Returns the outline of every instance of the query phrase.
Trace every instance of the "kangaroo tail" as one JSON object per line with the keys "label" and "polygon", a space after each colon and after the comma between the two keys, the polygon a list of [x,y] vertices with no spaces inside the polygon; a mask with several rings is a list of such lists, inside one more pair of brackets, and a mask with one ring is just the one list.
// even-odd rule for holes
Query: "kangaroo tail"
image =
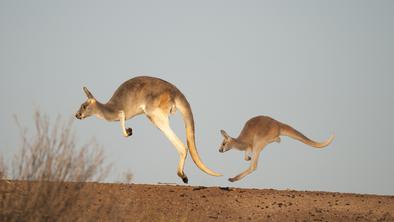
{"label": "kangaroo tail", "polygon": [[186,131],[187,143],[192,159],[197,166],[199,168],[206,173],[213,176],[222,176],[222,175],[211,170],[208,167],[204,165],[199,156],[196,148],[195,141],[195,134],[194,121],[192,111],[190,105],[186,99],[184,95],[178,97],[175,101],[177,109],[181,112],[185,123]]}
{"label": "kangaroo tail", "polygon": [[288,136],[292,138],[300,141],[306,144],[315,148],[323,148],[327,146],[334,140],[335,136],[333,135],[331,135],[331,137],[325,141],[323,142],[318,142],[314,141],[303,135],[303,134],[296,130],[292,127],[286,124],[280,123],[280,134],[286,136]]}

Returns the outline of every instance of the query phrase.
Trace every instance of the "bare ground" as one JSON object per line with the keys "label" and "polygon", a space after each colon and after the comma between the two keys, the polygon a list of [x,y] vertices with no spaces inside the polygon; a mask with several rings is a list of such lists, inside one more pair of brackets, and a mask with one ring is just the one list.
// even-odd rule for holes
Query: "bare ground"
{"label": "bare ground", "polygon": [[[87,213],[96,214],[101,221],[394,221],[394,196],[383,196],[339,193],[294,191],[290,190],[282,191],[270,189],[243,189],[235,188],[201,187],[164,185],[110,184],[87,183],[82,192],[93,199],[88,209],[80,209]],[[21,193],[25,192],[26,182],[10,182],[0,181],[0,183],[8,183],[8,186],[16,186]],[[64,185],[66,194],[68,186],[73,186],[73,182]]]}

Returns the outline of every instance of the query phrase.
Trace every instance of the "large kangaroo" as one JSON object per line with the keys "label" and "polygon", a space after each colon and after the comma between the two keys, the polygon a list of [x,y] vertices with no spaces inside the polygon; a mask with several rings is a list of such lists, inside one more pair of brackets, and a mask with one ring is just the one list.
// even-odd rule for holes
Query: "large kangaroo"
{"label": "large kangaroo", "polygon": [[[231,183],[239,180],[251,173],[256,169],[259,156],[265,146],[273,142],[280,142],[280,136],[288,136],[316,148],[322,148],[327,146],[334,140],[334,134],[326,141],[321,143],[313,141],[302,134],[290,126],[266,116],[257,116],[247,121],[239,136],[235,138],[230,137],[224,130],[220,130],[224,139],[218,152],[225,152],[233,148],[233,147],[241,151],[245,151],[244,159],[247,161],[251,160],[251,164],[249,168],[240,174],[232,178],[228,178]],[[252,152],[252,158],[248,155]]]}
{"label": "large kangaroo", "polygon": [[196,149],[195,140],[195,131],[192,111],[190,105],[184,95],[172,84],[161,79],[152,77],[143,76],[133,78],[123,83],[115,92],[110,100],[105,104],[98,102],[85,86],[83,89],[88,99],[81,106],[75,116],[80,120],[93,115],[101,119],[109,121],[120,121],[122,132],[125,137],[132,135],[132,128],[125,128],[125,121],[132,118],[137,115],[141,114],[145,114],[151,122],[159,128],[176,148],[180,157],[177,169],[177,173],[184,183],[188,183],[188,179],[184,172],[184,164],[187,154],[187,150],[185,146],[172,130],[169,124],[169,115],[175,113],[177,109],[182,113],[185,124],[187,139],[187,143],[192,159],[199,168],[206,173],[213,176],[222,176],[211,170],[202,163]]}

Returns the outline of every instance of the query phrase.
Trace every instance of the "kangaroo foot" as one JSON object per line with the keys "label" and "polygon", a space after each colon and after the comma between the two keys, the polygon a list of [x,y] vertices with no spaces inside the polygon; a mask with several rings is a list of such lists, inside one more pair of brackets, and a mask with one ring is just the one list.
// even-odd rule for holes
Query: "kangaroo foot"
{"label": "kangaroo foot", "polygon": [[183,177],[182,179],[183,183],[188,184],[188,178],[187,177]]}
{"label": "kangaroo foot", "polygon": [[188,177],[183,173],[178,173],[178,176],[182,179],[183,183],[188,184]]}

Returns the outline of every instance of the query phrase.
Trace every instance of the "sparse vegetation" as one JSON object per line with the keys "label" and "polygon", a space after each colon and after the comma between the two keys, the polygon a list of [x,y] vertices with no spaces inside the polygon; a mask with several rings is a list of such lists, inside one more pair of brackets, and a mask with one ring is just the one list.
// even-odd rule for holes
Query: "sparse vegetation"
{"label": "sparse vegetation", "polygon": [[0,180],[1,180],[5,179],[6,175],[7,168],[5,164],[4,165],[4,160],[2,156],[0,154]]}
{"label": "sparse vegetation", "polygon": [[96,142],[92,141],[79,148],[76,143],[75,135],[72,129],[72,121],[64,122],[59,117],[51,127],[48,117],[35,112],[35,130],[33,135],[29,137],[26,130],[21,127],[21,146],[8,167],[1,157],[0,162],[0,204],[0,221],[94,221],[98,219],[90,217],[93,213],[85,214],[89,211],[94,210],[98,211],[104,208],[108,211],[115,209],[112,203],[97,207],[90,206],[94,198],[82,192],[87,182],[92,181],[102,181],[108,174],[110,166],[104,164],[104,155],[101,147]]}
{"label": "sparse vegetation", "polygon": [[127,184],[131,183],[131,180],[132,182],[134,176],[131,170],[128,170],[124,172],[123,173],[121,177],[120,183],[124,183]]}

